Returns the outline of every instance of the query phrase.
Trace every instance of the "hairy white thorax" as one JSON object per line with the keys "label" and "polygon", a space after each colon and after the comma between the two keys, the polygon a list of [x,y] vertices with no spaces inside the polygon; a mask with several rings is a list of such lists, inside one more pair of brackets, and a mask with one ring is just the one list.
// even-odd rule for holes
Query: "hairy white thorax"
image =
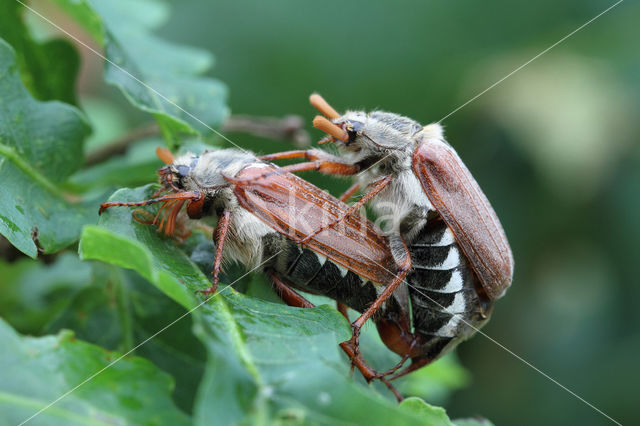
{"label": "hairy white thorax", "polygon": [[386,232],[401,233],[400,228],[406,218],[411,215],[414,226],[401,232],[409,243],[426,222],[429,211],[435,210],[413,170],[412,155],[419,143],[444,143],[442,128],[437,122],[416,130],[417,123],[395,114],[375,112],[364,116],[357,112],[348,112],[343,116],[345,120],[363,120],[362,135],[357,137],[351,146],[340,146],[346,160],[352,164],[365,163],[367,158],[370,164],[357,174],[356,178],[362,190],[366,192],[366,188],[385,176],[394,178],[387,187],[371,200],[370,204],[378,218],[377,222]]}
{"label": "hairy white thorax", "polygon": [[265,167],[263,163],[259,162],[254,155],[234,149],[206,151],[199,157],[189,153],[176,158],[173,164],[176,168],[183,166],[189,167],[190,171],[182,180],[182,185],[186,191],[195,191],[203,193],[211,202],[213,211],[209,213],[215,216],[225,210],[231,212],[230,224],[224,248],[224,263],[231,263],[236,262],[244,265],[249,269],[257,267],[262,259],[263,251],[263,237],[275,231],[261,221],[254,215],[239,204],[228,181],[225,180],[225,176],[234,177],[242,170],[247,167]]}
{"label": "hairy white thorax", "polygon": [[238,206],[232,213],[230,227],[230,231],[224,248],[225,252],[225,260],[242,264],[248,269],[252,269],[258,267],[263,258],[263,237],[275,231],[269,227],[244,208]]}

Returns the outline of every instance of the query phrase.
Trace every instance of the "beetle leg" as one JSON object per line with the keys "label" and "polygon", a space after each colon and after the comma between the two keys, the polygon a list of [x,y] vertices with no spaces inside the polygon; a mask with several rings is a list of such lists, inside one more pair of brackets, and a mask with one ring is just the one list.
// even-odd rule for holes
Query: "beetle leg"
{"label": "beetle leg", "polygon": [[222,175],[225,180],[233,184],[252,184],[259,185],[263,183],[258,182],[276,174],[295,173],[305,171],[317,171],[321,173],[335,175],[353,175],[359,170],[358,166],[322,160],[318,160],[279,167],[273,170],[248,178],[238,178]]}
{"label": "beetle leg", "polygon": [[282,172],[294,173],[304,171],[317,171],[324,174],[347,176],[355,174],[359,171],[359,166],[326,160],[317,160],[315,161],[307,162],[284,166],[280,168]]}
{"label": "beetle leg", "polygon": [[359,339],[360,331],[365,322],[374,314],[393,293],[404,280],[411,269],[411,257],[407,245],[401,237],[398,241],[403,252],[400,259],[396,259],[398,273],[391,283],[387,285],[383,291],[369,307],[365,312],[352,323],[353,334],[351,339],[346,343],[350,345],[357,356],[359,352]]}
{"label": "beetle leg", "polygon": [[400,372],[391,377],[390,380],[394,380],[405,375],[410,373],[430,363],[433,359],[425,358],[413,358],[411,364],[406,368]]}
{"label": "beetle leg", "polygon": [[167,188],[163,186],[157,190],[151,197],[154,198],[160,196],[163,192],[167,191]]}
{"label": "beetle leg", "polygon": [[[417,340],[414,339],[409,349],[409,351],[403,355],[401,359],[395,366],[388,370],[382,373],[379,373],[380,377],[385,377],[394,373],[403,366],[410,357],[411,350],[416,346]],[[395,378],[394,376],[392,379]]]}
{"label": "beetle leg", "polygon": [[133,219],[137,221],[139,223],[147,225],[155,224],[156,218],[153,214],[145,210],[141,209],[135,209],[136,210],[133,210],[131,216],[132,214]]}
{"label": "beetle leg", "polygon": [[308,160],[316,160],[312,154],[314,150],[291,150],[277,153],[269,154],[258,157],[260,160],[265,161],[272,162],[277,160],[286,159],[301,158],[305,158]]}
{"label": "beetle leg", "polygon": [[[325,174],[340,175],[351,175],[355,174],[360,170],[357,166],[346,163],[339,157],[328,154],[320,150],[295,150],[278,153],[270,154],[259,157],[261,161],[274,161],[283,159],[304,158],[309,162],[299,164],[304,164],[301,169],[293,168],[287,169],[291,166],[285,166],[281,168],[291,172],[297,172],[302,171],[315,170]],[[292,166],[298,166],[297,164]]]}
{"label": "beetle leg", "polygon": [[359,167],[357,166],[344,163],[327,160],[315,160],[313,161],[294,164],[280,167],[275,171],[268,172],[260,176],[257,176],[253,179],[258,179],[265,178],[274,173],[294,173],[306,171],[316,171],[324,174],[348,176],[358,173]]}
{"label": "beetle leg", "polygon": [[[389,176],[385,176],[377,181],[373,189],[362,197],[359,201],[352,205],[345,213],[330,223],[317,229],[300,241],[299,244],[304,244],[306,243],[318,234],[323,231],[331,228],[345,219],[352,214],[357,211],[371,199],[384,189],[393,179]],[[351,191],[353,187],[348,190]]]}
{"label": "beetle leg", "polygon": [[293,289],[281,278],[276,274],[272,272],[269,275],[273,285],[274,289],[279,297],[289,306],[292,306],[302,308],[312,308],[316,306]]}
{"label": "beetle leg", "polygon": [[[316,306],[314,305],[288,285],[283,278],[280,278],[276,273],[271,273],[270,277],[275,290],[278,295],[287,305],[303,308],[311,308]],[[368,382],[378,377],[379,373],[369,366],[362,358],[359,354],[356,354],[352,347],[346,342],[342,342],[340,345],[351,361],[361,372]]]}
{"label": "beetle leg", "polygon": [[[134,220],[142,224],[149,225],[153,225],[157,224],[158,215],[154,215],[146,210],[140,209],[135,209],[131,214]],[[182,223],[178,223],[179,220],[176,216],[176,220],[178,227],[174,229],[174,233],[170,236],[179,244],[183,244],[192,232],[190,228]]]}
{"label": "beetle leg", "polygon": [[350,322],[349,316],[348,313],[348,306],[340,302],[336,302],[336,309]]}
{"label": "beetle leg", "polygon": [[[360,371],[368,382],[375,379],[381,380],[397,398],[399,402],[404,398],[389,381],[376,371],[371,368],[362,358],[359,354],[356,354],[348,342],[342,342],[340,345],[351,361],[354,366]],[[275,290],[278,295],[287,305],[304,308],[316,307],[305,298],[290,287],[284,280],[274,273],[270,273],[270,277]]]}
{"label": "beetle leg", "polygon": [[278,160],[285,159],[304,158],[309,161],[326,160],[337,162],[343,162],[340,157],[338,157],[317,149],[312,149],[308,150],[298,150],[284,151],[282,152],[269,154],[258,157],[261,160],[271,162]]}
{"label": "beetle leg", "polygon": [[339,200],[346,203],[353,195],[355,193],[359,190],[361,184],[355,183],[342,194],[339,198]]}
{"label": "beetle leg", "polygon": [[216,239],[216,253],[213,268],[213,281],[212,286],[205,290],[198,290],[207,296],[215,294],[218,286],[220,269],[223,256],[223,250],[230,223],[231,211],[225,210],[219,219],[214,231],[214,239]]}
{"label": "beetle leg", "polygon": [[[362,358],[360,355],[355,353],[348,342],[342,342],[340,345],[352,362],[352,367],[355,365],[369,383],[372,379],[378,379],[383,382],[396,397],[399,403],[403,400],[402,396],[392,384],[384,377],[387,374],[381,374],[372,369]],[[316,307],[305,298],[294,290],[275,274],[271,272],[270,277],[277,294],[287,305],[305,308]]]}
{"label": "beetle leg", "polygon": [[172,237],[178,244],[184,244],[187,239],[192,233],[191,229],[185,226],[177,230]]}

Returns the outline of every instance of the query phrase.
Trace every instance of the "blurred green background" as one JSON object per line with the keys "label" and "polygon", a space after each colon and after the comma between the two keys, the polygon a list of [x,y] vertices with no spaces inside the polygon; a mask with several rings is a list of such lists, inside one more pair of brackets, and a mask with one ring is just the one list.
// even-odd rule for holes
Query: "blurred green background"
{"label": "blurred green background", "polygon": [[[627,0],[468,105],[449,116],[451,112],[614,3],[598,1],[548,1],[368,2],[231,1],[173,0],[171,20],[159,33],[166,39],[207,49],[217,56],[212,75],[228,84],[232,114],[282,116],[295,113],[309,122],[314,114],[306,99],[313,90],[322,93],[338,110],[379,108],[400,113],[426,124],[443,118],[447,136],[491,200],[510,239],[516,262],[514,285],[496,307],[493,319],[483,330],[491,339],[478,335],[457,349],[462,364],[470,370],[473,382],[444,405],[452,418],[481,414],[497,424],[606,424],[610,421],[526,364],[525,360],[617,420],[629,424],[640,419],[636,407],[640,343],[640,291],[637,262],[640,237],[640,123],[640,56],[638,52],[640,4]],[[121,96],[99,84],[100,62],[83,51],[82,97],[85,105],[108,89],[119,112],[131,110]],[[291,149],[291,145],[240,134],[227,134],[237,144],[263,153]],[[347,182],[310,174],[304,176],[335,194],[348,186]],[[112,120],[128,128],[145,117],[121,112]],[[322,135],[310,130],[314,141]]]}
{"label": "blurred green background", "polygon": [[[492,321],[484,329],[487,335],[624,424],[640,420],[636,407],[639,381],[640,326],[638,262],[640,235],[640,172],[639,115],[640,105],[639,4],[627,0],[444,121],[448,140],[458,151],[494,205],[510,239],[516,262],[514,285],[496,307]],[[172,19],[163,31],[166,38],[209,49],[217,58],[214,74],[229,86],[232,113],[280,116],[296,112],[309,121],[314,113],[306,99],[313,90],[322,94],[339,110],[376,107],[406,115],[426,124],[440,119],[614,3],[593,1],[388,2],[384,1],[220,1],[174,1]],[[473,383],[445,405],[451,417],[482,414],[497,424],[606,424],[610,421],[488,339],[478,335],[457,349],[463,365],[471,370]],[[291,147],[238,134],[231,137],[237,143],[265,153]],[[338,193],[348,182],[307,175],[314,183]],[[322,135],[312,131],[314,141]]]}

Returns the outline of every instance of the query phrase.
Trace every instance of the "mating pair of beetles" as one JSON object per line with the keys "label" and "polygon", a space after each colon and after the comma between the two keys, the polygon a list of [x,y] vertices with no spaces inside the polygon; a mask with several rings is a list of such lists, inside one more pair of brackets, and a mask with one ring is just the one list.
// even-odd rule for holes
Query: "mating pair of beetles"
{"label": "mating pair of beetles", "polygon": [[[401,400],[390,381],[428,364],[477,331],[489,319],[495,299],[501,298],[513,280],[513,256],[505,234],[492,206],[453,148],[445,141],[440,124],[422,126],[412,119],[388,112],[348,111],[342,116],[317,94],[311,95],[311,104],[323,114],[315,117],[312,124],[329,135],[319,143],[333,142],[338,146],[339,157],[317,149],[284,152],[257,157],[248,152],[231,149],[208,151],[198,157],[187,153],[176,158],[168,151],[160,148],[157,154],[167,165],[158,170],[162,187],[152,199],[133,203],[105,202],[100,211],[112,206],[138,206],[162,202],[163,220],[153,219],[167,235],[175,232],[176,220],[185,202],[188,218],[218,217],[213,236],[216,249],[212,285],[207,294],[215,293],[223,259],[239,262],[250,268],[260,267],[269,277],[278,295],[289,305],[306,308],[314,306],[295,290],[328,296],[338,302],[338,308],[348,319],[347,306],[362,314],[352,323],[352,338],[340,345],[368,382],[379,378]],[[358,341],[361,328],[371,318],[386,346],[403,358],[398,364],[383,373],[370,368],[360,353]],[[354,176],[356,183],[338,199],[292,174],[311,170],[333,175]],[[389,218],[385,233],[358,212],[368,202],[377,216]],[[271,161],[304,157],[308,161],[278,168]],[[359,201],[350,206],[344,203],[360,189],[367,190]],[[400,370],[409,358],[412,364]]]}

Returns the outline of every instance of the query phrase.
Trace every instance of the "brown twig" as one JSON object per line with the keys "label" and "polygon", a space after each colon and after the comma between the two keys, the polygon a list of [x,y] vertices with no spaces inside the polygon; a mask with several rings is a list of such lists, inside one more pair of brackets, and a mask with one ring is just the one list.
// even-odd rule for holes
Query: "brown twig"
{"label": "brown twig", "polygon": [[[288,115],[282,118],[270,117],[261,117],[241,115],[236,115],[228,118],[221,128],[222,132],[242,132],[261,137],[277,140],[291,141],[297,147],[302,148],[310,146],[310,137],[304,127],[304,120],[298,115]],[[113,156],[124,154],[130,144],[145,138],[160,135],[160,130],[156,123],[147,123],[131,131],[122,137],[103,147],[89,153],[85,162],[85,168],[105,161]]]}
{"label": "brown twig", "polygon": [[306,147],[310,145],[310,137],[304,127],[304,120],[299,115],[287,115],[282,118],[270,117],[261,117],[242,115],[233,115],[222,126],[222,132],[242,132],[265,138],[277,140],[291,141],[296,147]]}

